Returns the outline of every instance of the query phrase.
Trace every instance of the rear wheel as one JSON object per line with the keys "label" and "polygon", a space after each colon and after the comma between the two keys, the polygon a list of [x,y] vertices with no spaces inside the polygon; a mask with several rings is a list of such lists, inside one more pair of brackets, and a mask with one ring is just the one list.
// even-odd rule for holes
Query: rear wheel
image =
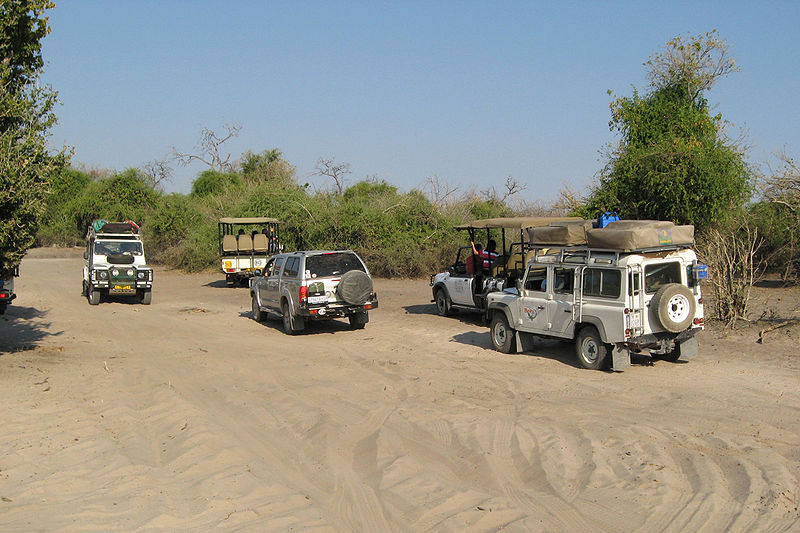
{"label": "rear wheel", "polygon": [[436,291],[435,300],[437,311],[440,316],[449,316],[451,309],[451,304],[449,299],[444,289],[441,288]]}
{"label": "rear wheel", "polygon": [[368,313],[365,311],[359,312],[348,317],[351,329],[364,329],[368,321]]}
{"label": "rear wheel", "polygon": [[294,335],[303,328],[298,326],[297,322],[303,319],[299,317],[295,319],[291,316],[288,302],[284,301],[281,308],[282,312],[282,316],[283,328],[284,332],[289,335]]}
{"label": "rear wheel", "polygon": [[586,326],[580,330],[575,343],[578,362],[585,368],[595,370],[601,368],[608,354],[608,346],[602,340],[596,328],[592,326]]}
{"label": "rear wheel", "polygon": [[495,349],[503,353],[511,353],[516,350],[516,344],[515,331],[511,329],[503,312],[495,312],[492,318],[490,329],[492,343]]}

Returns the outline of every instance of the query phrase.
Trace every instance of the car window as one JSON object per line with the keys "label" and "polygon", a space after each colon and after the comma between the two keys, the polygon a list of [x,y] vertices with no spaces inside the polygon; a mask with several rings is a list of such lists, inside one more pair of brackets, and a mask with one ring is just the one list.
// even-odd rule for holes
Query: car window
{"label": "car window", "polygon": [[287,277],[296,278],[298,274],[298,270],[299,258],[295,256],[287,258],[286,264],[283,271],[283,277]]}
{"label": "car window", "polygon": [[679,262],[668,262],[664,263],[650,264],[646,265],[644,270],[645,276],[645,292],[649,294],[655,293],[663,286],[670,283],[681,283],[681,267]]}
{"label": "car window", "polygon": [[305,267],[307,274],[310,278],[323,277],[338,276],[352,270],[365,271],[365,267],[356,254],[351,252],[335,252],[316,255],[306,257]]}
{"label": "car window", "polygon": [[554,269],[554,285],[553,290],[557,293],[565,293],[572,294],[574,282],[574,268],[564,268],[558,267]]}
{"label": "car window", "polygon": [[588,296],[615,298],[620,297],[621,283],[621,272],[618,270],[609,269],[587,268],[584,272],[584,276],[583,295]]}
{"label": "car window", "polygon": [[532,266],[529,267],[525,283],[525,289],[531,291],[546,292],[546,285],[547,267],[536,267]]}
{"label": "car window", "polygon": [[285,257],[277,257],[274,261],[270,275],[278,275],[280,272],[281,267],[284,263]]}
{"label": "car window", "polygon": [[95,241],[95,246],[94,253],[98,255],[126,255],[141,256],[143,252],[142,243],[138,241],[115,242],[105,241]]}

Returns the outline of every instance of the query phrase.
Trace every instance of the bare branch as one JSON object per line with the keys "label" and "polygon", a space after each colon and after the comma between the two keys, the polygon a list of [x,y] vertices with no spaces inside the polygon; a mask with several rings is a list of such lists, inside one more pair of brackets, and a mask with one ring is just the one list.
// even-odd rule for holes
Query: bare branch
{"label": "bare branch", "polygon": [[227,154],[224,158],[220,153],[221,146],[227,141],[234,137],[237,137],[242,127],[240,124],[225,124],[223,127],[227,133],[221,136],[211,129],[207,127],[201,128],[201,137],[195,149],[200,154],[179,152],[174,146],[172,149],[173,157],[183,166],[187,166],[194,161],[199,161],[207,165],[212,171],[227,172],[232,170],[232,165],[230,164],[231,154]]}
{"label": "bare branch", "polygon": [[145,163],[142,167],[143,172],[148,178],[150,182],[150,186],[154,189],[161,187],[165,182],[171,182],[173,169],[168,164],[166,159],[160,160],[153,160]]}
{"label": "bare branch", "polygon": [[339,194],[343,193],[346,181],[345,176],[352,173],[350,169],[350,164],[346,163],[335,163],[335,158],[332,157],[328,159],[322,158],[318,159],[315,169],[315,175],[324,176],[333,179],[336,189]]}

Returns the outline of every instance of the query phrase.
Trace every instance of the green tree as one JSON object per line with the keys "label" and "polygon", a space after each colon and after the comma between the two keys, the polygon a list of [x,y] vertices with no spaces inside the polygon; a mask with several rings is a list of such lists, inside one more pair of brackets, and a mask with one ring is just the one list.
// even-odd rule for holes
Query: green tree
{"label": "green tree", "polygon": [[642,96],[635,90],[632,97],[617,98],[610,104],[612,116],[608,126],[622,136],[619,145],[611,153],[608,163],[601,173],[599,184],[593,190],[587,203],[577,214],[590,218],[604,211],[617,211],[623,218],[672,220],[677,223],[692,224],[701,229],[724,219],[743,205],[749,196],[749,170],[742,150],[724,136],[722,115],[711,115],[704,94],[721,77],[737,69],[728,57],[725,43],[712,32],[685,40],[678,38],[668,42],[664,52],[655,55],[647,64],[650,68],[651,91]]}
{"label": "green tree", "polygon": [[57,122],[53,110],[57,94],[48,86],[36,86],[44,64],[41,55],[41,41],[50,31],[45,11],[54,7],[52,2],[45,0],[4,0],[0,5],[0,273],[8,272],[17,266],[25,252],[34,242],[34,238],[45,203],[49,179],[60,171],[66,163],[65,153],[51,154],[47,147],[47,131]]}

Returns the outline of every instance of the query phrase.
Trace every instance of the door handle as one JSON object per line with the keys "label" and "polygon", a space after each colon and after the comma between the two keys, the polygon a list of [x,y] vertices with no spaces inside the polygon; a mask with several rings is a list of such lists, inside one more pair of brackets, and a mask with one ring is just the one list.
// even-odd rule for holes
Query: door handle
{"label": "door handle", "polygon": [[538,309],[543,310],[546,308],[543,306],[537,306]]}

